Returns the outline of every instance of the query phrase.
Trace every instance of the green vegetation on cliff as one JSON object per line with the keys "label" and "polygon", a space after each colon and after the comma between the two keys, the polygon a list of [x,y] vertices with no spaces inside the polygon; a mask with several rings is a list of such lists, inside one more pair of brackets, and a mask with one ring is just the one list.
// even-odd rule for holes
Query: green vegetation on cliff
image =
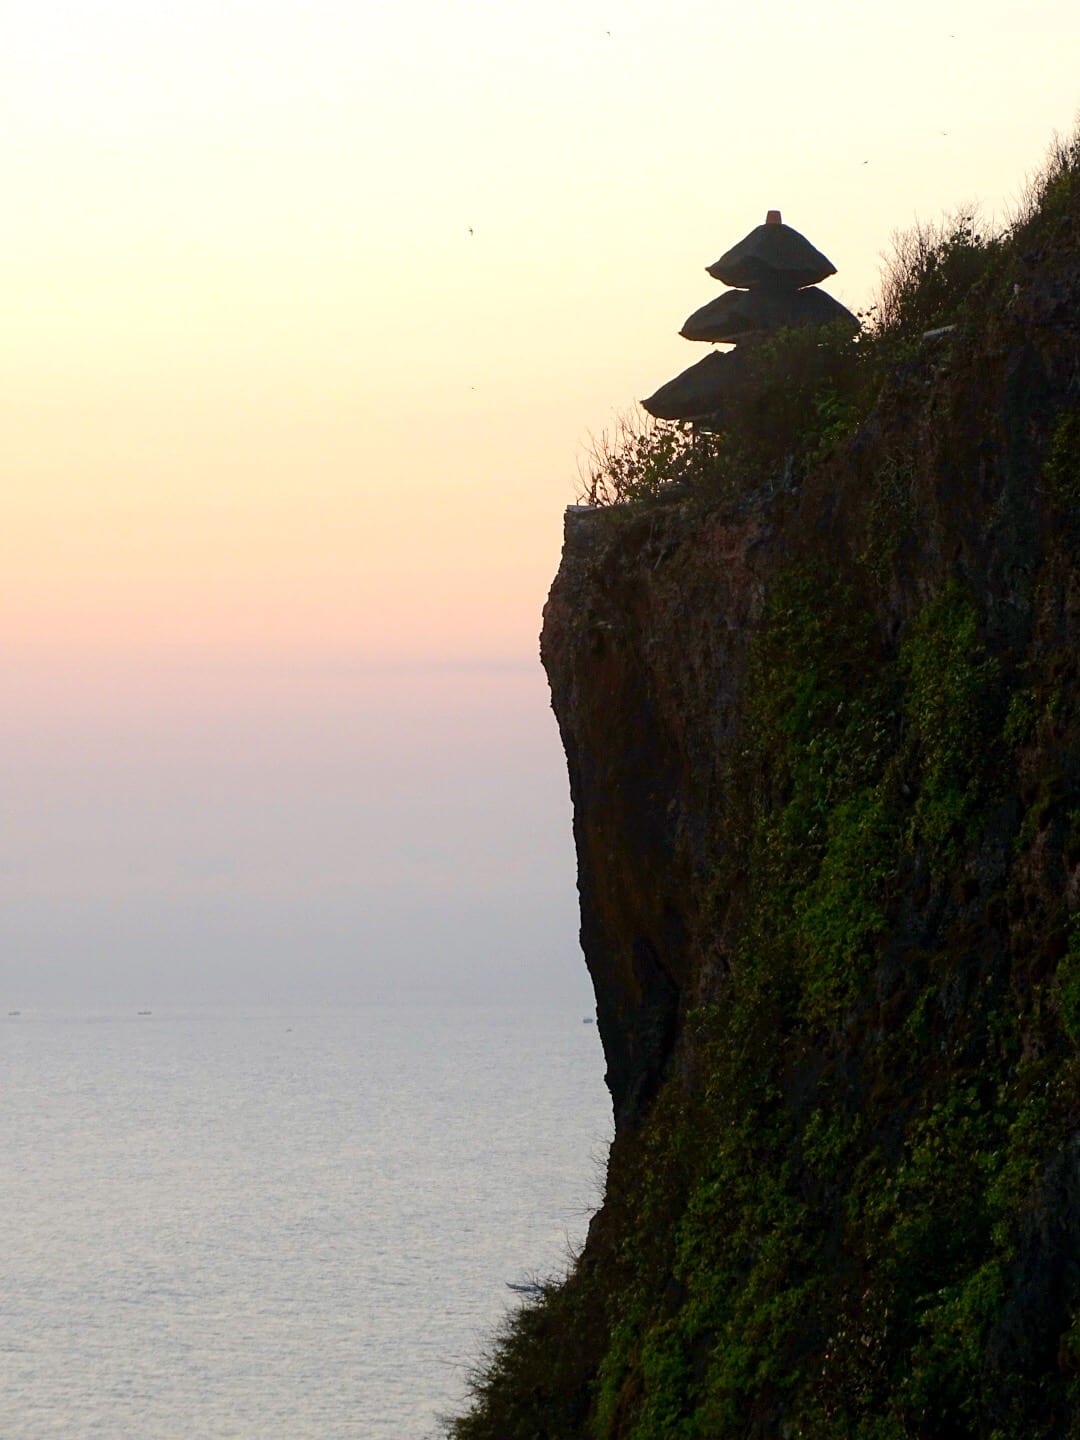
{"label": "green vegetation on cliff", "polygon": [[[752,1436],[1022,1440],[1080,1434],[1080,593],[1074,555],[1080,524],[1080,143],[1060,147],[1028,213],[1004,236],[988,242],[963,225],[909,251],[873,341],[805,376],[788,413],[716,443],[620,498],[634,502],[576,523],[545,618],[544,657],[571,768],[585,945],[619,1119],[603,1206],[571,1274],[516,1317],[477,1379],[474,1411],[451,1424],[456,1440],[707,1440]],[[957,329],[925,343],[920,331],[943,323]]]}

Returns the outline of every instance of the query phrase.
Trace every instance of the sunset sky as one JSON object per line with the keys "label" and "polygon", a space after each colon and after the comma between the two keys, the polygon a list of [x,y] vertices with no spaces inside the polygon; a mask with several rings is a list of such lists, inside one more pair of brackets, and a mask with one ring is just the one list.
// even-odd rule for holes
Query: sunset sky
{"label": "sunset sky", "polygon": [[686,315],[720,291],[703,268],[776,207],[839,267],[826,288],[853,309],[869,303],[891,232],[973,201],[1003,216],[1057,131],[1071,132],[1080,103],[1080,7],[1062,0],[742,6],[692,0],[512,4],[470,0],[350,4],[43,0],[0,10],[1,400],[4,511],[0,534],[3,832],[0,836],[0,1001],[124,1002],[171,998],[561,997],[584,1006],[564,765],[535,657],[540,616],[586,436],[706,352],[676,335]]}

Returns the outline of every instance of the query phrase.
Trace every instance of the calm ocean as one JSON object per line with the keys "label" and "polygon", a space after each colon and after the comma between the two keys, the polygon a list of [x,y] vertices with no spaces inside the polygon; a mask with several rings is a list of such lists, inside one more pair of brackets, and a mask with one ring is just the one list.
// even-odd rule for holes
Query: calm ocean
{"label": "calm ocean", "polygon": [[174,1440],[335,1440],[424,1440],[463,1399],[465,1373],[514,1297],[507,1284],[558,1271],[585,1233],[612,1125],[597,1032],[566,1009],[463,1007],[307,1011],[207,1011],[66,1015],[30,1012],[0,1020],[0,1435],[5,1440]]}

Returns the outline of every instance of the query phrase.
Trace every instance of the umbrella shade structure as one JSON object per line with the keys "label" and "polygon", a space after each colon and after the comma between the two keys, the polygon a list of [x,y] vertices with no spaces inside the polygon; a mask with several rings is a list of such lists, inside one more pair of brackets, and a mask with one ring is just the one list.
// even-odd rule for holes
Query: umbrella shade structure
{"label": "umbrella shade structure", "polygon": [[727,285],[748,289],[761,285],[781,285],[793,290],[816,284],[837,272],[831,262],[797,231],[782,223],[779,211],[770,211],[766,223],[756,228],[706,269],[708,274]]}
{"label": "umbrella shade structure", "polygon": [[768,407],[788,390],[798,391],[801,371],[814,369],[815,356],[826,354],[820,343],[812,340],[808,351],[795,357],[760,344],[764,337],[787,328],[825,328],[839,323],[853,335],[861,329],[857,317],[815,285],[836,271],[834,266],[799,233],[784,224],[779,210],[769,210],[764,222],[707,269],[709,274],[734,288],[693,313],[679,332],[685,339],[740,345],[733,353],[715,352],[682,372],[640,403],[652,415],[661,420],[707,422],[706,429],[730,428],[741,412],[762,414],[753,423],[769,426]]}
{"label": "umbrella shade structure", "polygon": [[751,290],[729,290],[694,312],[686,321],[679,334],[689,340],[716,343],[736,343],[752,335],[787,328],[823,326],[843,320],[854,332],[860,328],[858,320],[849,310],[825,292],[815,287],[796,289],[768,287]]}
{"label": "umbrella shade structure", "polygon": [[655,418],[667,420],[695,420],[732,411],[737,404],[743,367],[735,354],[713,352],[658,389],[654,394],[640,403]]}

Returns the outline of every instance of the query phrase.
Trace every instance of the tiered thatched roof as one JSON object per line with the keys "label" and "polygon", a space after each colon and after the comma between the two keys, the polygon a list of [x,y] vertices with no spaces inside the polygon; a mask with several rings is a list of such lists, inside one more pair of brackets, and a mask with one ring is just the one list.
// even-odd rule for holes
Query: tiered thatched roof
{"label": "tiered thatched roof", "polygon": [[[688,339],[714,343],[742,344],[786,328],[829,325],[842,320],[856,331],[860,324],[852,313],[816,285],[835,272],[835,267],[798,232],[783,223],[779,211],[769,211],[766,220],[707,269],[710,275],[734,287],[690,315],[679,333]],[[656,418],[675,420],[711,419],[723,423],[723,417],[736,403],[741,368],[733,355],[714,353],[687,369],[641,403]]]}

